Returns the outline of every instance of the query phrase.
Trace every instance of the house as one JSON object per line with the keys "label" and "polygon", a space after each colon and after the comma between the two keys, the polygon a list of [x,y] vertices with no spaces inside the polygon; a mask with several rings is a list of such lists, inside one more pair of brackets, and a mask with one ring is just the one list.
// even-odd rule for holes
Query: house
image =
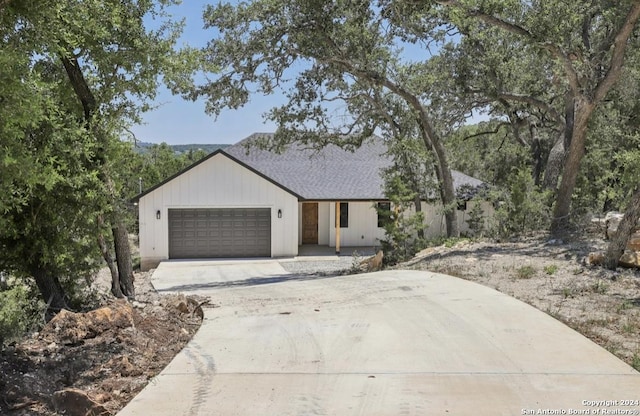
{"label": "house", "polygon": [[[311,244],[335,247],[337,252],[344,246],[369,247],[377,246],[384,233],[374,203],[389,203],[383,192],[383,180],[379,172],[392,164],[381,139],[374,137],[352,153],[331,144],[318,151],[293,145],[280,154],[252,147],[249,151],[246,145],[266,134],[255,134],[236,144],[216,151],[182,171],[136,197],[139,207],[139,227],[141,266],[143,270],[155,267],[161,260],[187,258],[274,257],[296,256],[300,245]],[[445,232],[444,221],[436,206],[429,205],[426,213],[429,235],[434,236]],[[483,182],[458,172],[453,172],[456,187],[465,185],[477,186]],[[460,215],[461,229],[465,227],[464,219]]]}

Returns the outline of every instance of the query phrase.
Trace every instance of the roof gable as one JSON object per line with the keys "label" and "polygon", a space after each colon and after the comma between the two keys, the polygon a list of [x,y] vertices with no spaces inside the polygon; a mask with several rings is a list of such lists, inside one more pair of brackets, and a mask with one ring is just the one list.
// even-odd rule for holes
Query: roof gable
{"label": "roof gable", "polygon": [[227,158],[278,187],[291,194],[301,200],[301,196],[257,170],[231,155],[227,153],[222,149],[218,149],[210,154],[159,183],[136,196],[132,200],[133,202],[137,202],[146,195],[152,192],[178,177],[191,170],[197,166],[211,159],[217,155],[221,155]]}

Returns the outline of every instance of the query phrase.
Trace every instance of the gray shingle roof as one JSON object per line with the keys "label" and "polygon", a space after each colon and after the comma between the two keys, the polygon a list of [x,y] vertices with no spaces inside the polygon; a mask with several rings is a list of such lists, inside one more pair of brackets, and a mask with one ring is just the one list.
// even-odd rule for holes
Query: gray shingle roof
{"label": "gray shingle roof", "polygon": [[[381,138],[374,136],[352,152],[340,148],[334,145],[329,145],[319,150],[308,149],[296,144],[289,146],[283,153],[279,154],[254,147],[246,147],[258,138],[269,137],[273,134],[254,134],[232,146],[225,148],[223,152],[230,155],[307,200],[385,200],[381,170],[392,165],[392,160],[386,153],[386,146]],[[479,186],[484,182],[453,170],[453,178],[456,189],[464,184]]]}

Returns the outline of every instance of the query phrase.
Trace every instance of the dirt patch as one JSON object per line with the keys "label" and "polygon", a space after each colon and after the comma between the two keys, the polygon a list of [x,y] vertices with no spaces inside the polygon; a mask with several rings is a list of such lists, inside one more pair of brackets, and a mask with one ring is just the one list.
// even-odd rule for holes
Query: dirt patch
{"label": "dirt patch", "polygon": [[531,237],[515,242],[500,243],[463,241],[450,247],[442,246],[426,249],[414,259],[395,268],[425,270],[451,275],[482,284],[519,299],[551,315],[594,341],[640,371],[640,271],[633,269],[620,269],[613,271],[587,265],[584,261],[589,252],[605,249],[607,242],[599,238],[567,242],[556,240],[549,241],[542,237]]}
{"label": "dirt patch", "polygon": [[[154,377],[160,372],[187,343],[200,326],[203,313],[199,305],[207,300],[175,295],[160,296],[150,285],[150,272],[135,274],[137,301],[116,300],[105,295],[103,308],[82,314],[62,312],[38,333],[0,353],[0,415],[116,414]],[[63,407],[72,404],[80,409]],[[84,410],[89,405],[93,406],[88,413]]]}

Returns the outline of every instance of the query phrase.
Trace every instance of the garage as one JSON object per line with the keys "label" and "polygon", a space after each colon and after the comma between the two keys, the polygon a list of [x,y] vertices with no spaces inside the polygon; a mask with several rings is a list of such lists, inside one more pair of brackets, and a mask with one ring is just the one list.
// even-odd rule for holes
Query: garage
{"label": "garage", "polygon": [[271,208],[198,208],[196,209],[168,209],[169,258],[175,259],[194,258],[226,258],[249,257],[271,257]]}

